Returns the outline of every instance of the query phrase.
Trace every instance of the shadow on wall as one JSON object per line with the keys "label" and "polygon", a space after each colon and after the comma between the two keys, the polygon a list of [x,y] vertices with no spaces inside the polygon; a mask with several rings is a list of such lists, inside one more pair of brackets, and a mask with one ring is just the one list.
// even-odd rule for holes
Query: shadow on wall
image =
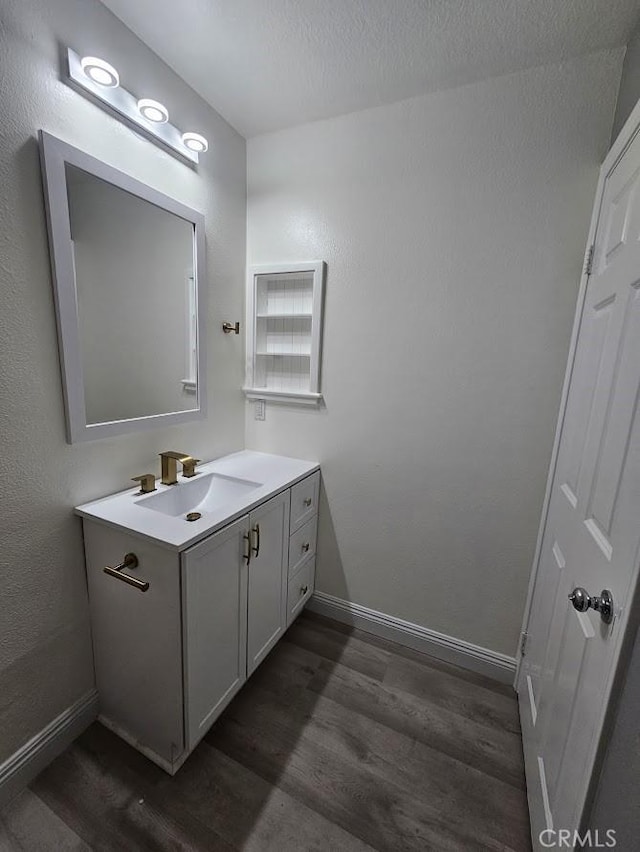
{"label": "shadow on wall", "polygon": [[317,546],[315,587],[320,590],[331,589],[331,594],[344,600],[349,600],[348,588],[328,498],[322,478],[321,483],[319,502],[319,520]]}

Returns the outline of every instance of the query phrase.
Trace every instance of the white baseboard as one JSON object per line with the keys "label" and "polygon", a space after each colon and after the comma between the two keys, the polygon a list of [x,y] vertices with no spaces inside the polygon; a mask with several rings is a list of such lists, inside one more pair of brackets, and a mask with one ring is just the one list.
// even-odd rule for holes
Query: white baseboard
{"label": "white baseboard", "polygon": [[513,684],[516,664],[514,658],[438,632],[333,596],[315,591],[307,606],[312,611],[429,655],[436,658],[487,676],[504,683]]}
{"label": "white baseboard", "polygon": [[0,767],[0,807],[11,799],[23,789],[54,759],[98,717],[98,694],[94,688],[61,714],[10,757]]}

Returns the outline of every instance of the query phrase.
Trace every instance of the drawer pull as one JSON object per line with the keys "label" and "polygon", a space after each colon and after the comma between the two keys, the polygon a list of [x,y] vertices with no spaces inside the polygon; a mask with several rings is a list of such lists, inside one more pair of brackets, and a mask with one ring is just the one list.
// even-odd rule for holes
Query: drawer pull
{"label": "drawer pull", "polygon": [[300,587],[300,596],[303,596],[307,594],[308,590],[308,585],[307,585]]}
{"label": "drawer pull", "polygon": [[310,543],[309,542],[305,542],[307,543],[302,544],[301,548],[302,552],[308,552],[310,547]]}
{"label": "drawer pull", "polygon": [[305,498],[303,502],[305,507],[310,507],[312,504],[312,498]]}
{"label": "drawer pull", "polygon": [[254,528],[254,531],[256,535],[256,546],[252,548],[253,551],[256,558],[259,556],[260,546],[260,525],[257,523]]}
{"label": "drawer pull", "polygon": [[250,531],[243,535],[243,540],[247,540],[248,546],[247,553],[243,555],[243,559],[245,559],[248,567],[251,560],[252,547],[251,542],[251,535]]}
{"label": "drawer pull", "polygon": [[141,580],[123,573],[125,568],[133,569],[137,567],[139,563],[137,556],[132,553],[127,553],[124,558],[123,562],[114,567],[108,566],[104,567],[103,571],[110,576],[114,577],[136,588],[142,592],[146,592],[149,588],[149,582]]}

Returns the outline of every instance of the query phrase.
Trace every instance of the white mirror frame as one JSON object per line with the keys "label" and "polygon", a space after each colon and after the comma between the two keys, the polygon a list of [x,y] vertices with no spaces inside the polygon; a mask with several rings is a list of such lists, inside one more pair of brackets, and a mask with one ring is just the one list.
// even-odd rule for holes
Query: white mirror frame
{"label": "white mirror frame", "polygon": [[[57,326],[65,408],[67,441],[71,443],[146,430],[151,428],[203,419],[206,415],[205,334],[206,261],[205,256],[205,224],[203,215],[74,147],[41,130],[39,136]],[[196,282],[197,338],[197,389],[194,409],[93,424],[87,424],[78,317],[75,270],[65,169],[66,164],[72,165],[186,220],[194,226],[194,258]]]}

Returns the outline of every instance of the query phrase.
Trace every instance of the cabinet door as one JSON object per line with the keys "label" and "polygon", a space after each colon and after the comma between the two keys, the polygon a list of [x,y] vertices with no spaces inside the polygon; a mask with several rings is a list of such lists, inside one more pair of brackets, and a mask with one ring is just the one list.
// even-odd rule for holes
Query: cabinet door
{"label": "cabinet door", "polygon": [[253,511],[250,516],[251,542],[252,546],[251,559],[248,569],[248,635],[247,661],[248,675],[253,671],[275,644],[286,628],[287,561],[290,494],[289,489]]}
{"label": "cabinet door", "polygon": [[182,557],[183,628],[186,738],[189,750],[194,747],[246,680],[247,594],[247,569],[244,554],[248,552],[248,515],[186,551]]}

